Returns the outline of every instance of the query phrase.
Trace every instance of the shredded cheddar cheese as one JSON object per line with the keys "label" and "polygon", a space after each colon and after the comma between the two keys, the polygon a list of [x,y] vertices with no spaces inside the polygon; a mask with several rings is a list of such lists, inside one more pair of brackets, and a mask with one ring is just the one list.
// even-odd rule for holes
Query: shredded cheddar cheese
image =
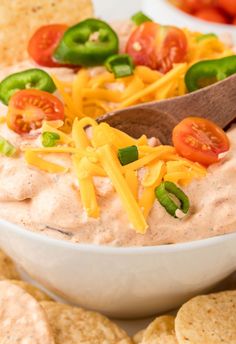
{"label": "shredded cheddar cheese", "polygon": [[235,54],[232,50],[218,38],[213,36],[202,40],[198,40],[201,34],[184,29],[188,44],[188,50],[184,63],[176,64],[168,73],[164,74],[144,66],[135,66],[134,74],[128,77],[117,79],[103,67],[93,70],[83,68],[74,76],[74,80],[70,83],[59,80],[56,76],[52,77],[65,104],[65,112],[66,118],[62,131],[69,132],[75,117],[81,118],[87,116],[96,118],[108,112],[134,105],[138,103],[164,99],[172,97],[184,95],[187,91],[185,86],[184,77],[187,70],[191,65],[201,60],[226,57]]}
{"label": "shredded cheddar cheese", "polygon": [[157,71],[151,69],[145,66],[137,66],[135,70],[135,75],[139,77],[142,81],[142,82],[146,84],[150,84],[153,83],[159,79],[163,76],[163,74]]}
{"label": "shredded cheddar cheese", "polygon": [[124,101],[129,98],[133,95],[137,93],[138,92],[142,92],[145,87],[145,85],[142,80],[139,76],[134,76],[133,80],[130,83],[126,88],[122,94],[121,100]]}
{"label": "shredded cheddar cheese", "polygon": [[[71,135],[63,134],[60,129],[60,123],[54,123],[50,124],[46,122],[43,125],[43,130],[51,131],[56,130],[62,136],[55,147],[22,147],[25,157],[27,163],[39,169],[48,173],[67,173],[68,169],[55,163],[50,161],[50,154],[67,154],[71,159],[75,174],[79,185],[78,189],[84,209],[89,217],[99,218],[100,213],[99,204],[96,192],[96,187],[94,181],[94,177],[102,177],[109,178],[115,191],[119,197],[129,220],[133,228],[139,233],[144,234],[148,228],[147,220],[155,200],[155,188],[164,180],[172,181],[178,184],[185,185],[189,184],[192,180],[201,178],[206,175],[206,169],[200,165],[177,155],[174,147],[161,145],[154,147],[148,146],[148,141],[145,135],[141,136],[139,139],[135,139],[117,129],[111,127],[106,123],[99,124],[93,119],[89,117],[85,117],[79,120],[76,118],[74,121]],[[139,159],[122,167],[117,155],[118,149],[127,147],[133,145],[137,146],[139,155]]]}
{"label": "shredded cheddar cheese", "polygon": [[137,172],[138,171],[128,170],[126,171],[125,172],[125,178],[128,185],[136,200],[138,200],[138,194],[139,188]]}
{"label": "shredded cheddar cheese", "polygon": [[73,141],[71,137],[63,132],[64,131],[57,129],[63,126],[63,122],[61,125],[59,122],[58,127],[56,124],[56,127],[54,126],[49,122],[44,121],[42,128],[42,132],[52,132],[58,134],[60,136],[59,143],[64,144],[68,144],[70,145]]}
{"label": "shredded cheddar cheese", "polygon": [[178,65],[169,72],[159,79],[153,83],[149,85],[143,90],[134,94],[130,97],[123,101],[118,108],[123,108],[136,104],[139,100],[140,99],[153,93],[155,93],[163,87],[174,80],[180,75],[182,76],[186,71],[187,69],[187,65],[188,64],[184,63]]}
{"label": "shredded cheddar cheese", "polygon": [[100,216],[99,215],[100,211],[98,206],[96,197],[96,193],[92,178],[89,174],[90,173],[86,170],[87,164],[87,159],[88,158],[84,157],[80,160],[76,155],[72,158],[75,169],[79,183],[81,199],[85,210],[88,216],[96,218]]}
{"label": "shredded cheddar cheese", "polygon": [[42,153],[44,154],[49,153],[59,153],[72,154],[76,154],[81,156],[81,157],[83,156],[83,152],[81,149],[70,147],[65,146],[49,147],[30,147],[30,149],[27,145],[26,147],[21,147],[21,150],[24,152],[31,151],[29,152]]}
{"label": "shredded cheddar cheese", "polygon": [[159,146],[151,152],[145,156],[131,163],[124,166],[123,169],[126,170],[137,170],[147,165],[157,159],[161,160],[166,153],[170,153],[175,152],[175,151],[174,147],[168,146]]}
{"label": "shredded cheddar cheese", "polygon": [[145,135],[144,135],[139,139],[137,140],[130,137],[129,135],[114,128],[112,128],[106,123],[101,123],[100,125],[93,128],[93,136],[91,140],[93,147],[97,148],[98,147],[108,143],[115,146],[117,148],[121,148],[125,146],[129,146],[143,144],[147,144],[147,139]]}
{"label": "shredded cheddar cheese", "polygon": [[[147,168],[146,173],[144,177],[141,182],[142,186],[146,188],[151,187],[156,184],[159,179],[160,175],[161,169],[164,165],[164,162],[160,160],[158,160],[154,162],[149,164]],[[166,167],[165,170],[166,172]]]}
{"label": "shredded cheddar cheese", "polygon": [[[82,157],[80,160],[78,156],[72,157],[73,161],[79,183],[82,202],[86,211],[89,216],[97,218],[99,215],[100,211],[97,203],[95,187],[93,181],[93,177],[89,174],[88,167],[88,161],[87,157]],[[76,118],[73,125],[72,132],[72,137],[75,143],[76,148],[85,149],[90,146],[90,142],[85,132],[85,129],[87,125],[93,126],[97,126],[97,123],[89,117],[87,117],[80,120],[80,121]]]}
{"label": "shredded cheddar cheese", "polygon": [[41,158],[40,153],[42,154],[42,152],[36,152],[29,150],[28,149],[25,153],[25,158],[28,164],[36,167],[46,172],[51,173],[65,173],[69,170],[68,169],[64,167],[48,161]]}
{"label": "shredded cheddar cheese", "polygon": [[[74,108],[75,109],[77,110],[77,115],[76,113],[74,114],[78,116],[77,117],[80,117],[80,114],[83,113],[82,102],[82,91],[86,86],[88,82],[89,78],[88,71],[84,69],[80,69],[82,70],[75,76],[73,83],[72,92],[72,97]],[[78,115],[79,112],[79,116]]]}
{"label": "shredded cheddar cheese", "polygon": [[78,121],[77,117],[74,121],[74,122],[72,130],[72,137],[75,143],[75,146],[78,148],[84,148],[84,149],[90,145],[90,142],[84,130],[88,125],[97,125],[97,123],[90,118],[88,116],[80,121]]}
{"label": "shredded cheddar cheese", "polygon": [[110,145],[104,145],[98,149],[98,154],[102,165],[108,176],[111,180],[117,192],[120,197],[128,216],[131,223],[138,233],[144,234],[148,226],[141,210],[136,200],[123,175],[120,171],[118,158],[114,154]]}
{"label": "shredded cheddar cheese", "polygon": [[64,104],[65,118],[65,122],[63,126],[63,130],[67,133],[71,131],[71,129],[73,122],[76,117],[80,117],[79,118],[83,117],[82,113],[78,112],[78,108],[76,111],[76,106],[73,101],[70,91],[70,89],[68,93],[68,87],[66,83],[66,85],[60,80],[55,76],[53,76],[53,80],[58,90],[58,91],[62,98]]}
{"label": "shredded cheddar cheese", "polygon": [[[153,183],[147,183],[143,190],[141,197],[139,201],[139,204],[143,212],[145,218],[147,218],[153,206],[155,199],[155,192],[154,194],[155,189],[161,182],[166,172],[166,166],[164,162],[160,160],[152,164],[149,168],[151,172],[149,172],[152,176],[154,171],[155,171],[156,175],[153,181]],[[145,176],[146,182],[144,179],[144,185],[147,181],[148,175],[147,177]]]}
{"label": "shredded cheddar cheese", "polygon": [[115,79],[114,74],[107,72],[103,72],[105,73],[99,74],[99,75],[92,78],[90,80],[88,84],[88,86],[92,88],[92,89],[96,89],[105,85],[103,84],[115,82]]}

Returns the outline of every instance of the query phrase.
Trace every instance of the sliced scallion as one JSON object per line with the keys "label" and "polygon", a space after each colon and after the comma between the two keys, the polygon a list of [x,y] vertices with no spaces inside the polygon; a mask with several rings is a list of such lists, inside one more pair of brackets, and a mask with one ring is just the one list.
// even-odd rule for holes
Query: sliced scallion
{"label": "sliced scallion", "polygon": [[[177,217],[178,211],[182,211],[185,214],[187,214],[190,206],[188,197],[187,196],[183,191],[172,182],[166,181],[167,182],[162,182],[155,190],[155,194],[157,199],[161,205],[165,208],[168,213],[174,217]],[[172,195],[179,201],[178,204],[173,199]]]}
{"label": "sliced scallion", "polygon": [[16,152],[16,148],[8,141],[2,137],[0,137],[0,154],[1,154],[8,157],[12,157]]}
{"label": "sliced scallion", "polygon": [[126,147],[118,150],[118,157],[120,161],[121,165],[126,165],[135,161],[138,160],[138,151],[137,146],[133,145],[133,146]]}
{"label": "sliced scallion", "polygon": [[130,55],[126,54],[117,54],[109,57],[105,62],[105,66],[109,72],[112,72],[115,76],[116,78],[120,78],[132,75],[133,73],[134,68],[134,64],[132,59]]}
{"label": "sliced scallion", "polygon": [[131,20],[138,26],[145,22],[152,21],[152,19],[147,16],[141,11],[140,11],[136,13],[131,17]]}
{"label": "sliced scallion", "polygon": [[44,132],[42,135],[42,145],[45,147],[54,147],[59,139],[60,139],[60,135],[56,133],[52,132]]}
{"label": "sliced scallion", "polygon": [[212,33],[207,33],[209,34],[204,34],[197,37],[196,40],[198,42],[211,38],[218,38],[216,34]]}

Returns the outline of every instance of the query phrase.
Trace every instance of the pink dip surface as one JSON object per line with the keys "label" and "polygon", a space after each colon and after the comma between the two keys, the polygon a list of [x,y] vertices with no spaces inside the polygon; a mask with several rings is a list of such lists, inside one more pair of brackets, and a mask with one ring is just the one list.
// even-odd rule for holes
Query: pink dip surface
{"label": "pink dip surface", "polygon": [[[236,227],[236,213],[235,209],[236,193],[236,128],[229,132],[232,147],[230,152],[224,159],[221,164],[217,164],[209,168],[207,176],[201,180],[195,181],[183,189],[189,197],[191,204],[190,215],[181,220],[172,218],[156,201],[148,219],[149,227],[145,235],[137,234],[131,227],[121,203],[108,178],[95,178],[98,200],[101,211],[101,215],[99,219],[88,218],[82,207],[76,177],[73,171],[63,175],[46,173],[27,165],[23,157],[11,158],[0,156],[0,218],[10,221],[37,232],[41,232],[57,238],[69,240],[73,242],[111,245],[116,246],[135,246],[156,245],[189,241],[218,235],[235,231]],[[21,138],[16,134],[10,131],[5,125],[0,125],[0,135],[6,138],[18,147],[22,142]],[[65,156],[63,160],[64,165],[70,166],[70,160]]]}

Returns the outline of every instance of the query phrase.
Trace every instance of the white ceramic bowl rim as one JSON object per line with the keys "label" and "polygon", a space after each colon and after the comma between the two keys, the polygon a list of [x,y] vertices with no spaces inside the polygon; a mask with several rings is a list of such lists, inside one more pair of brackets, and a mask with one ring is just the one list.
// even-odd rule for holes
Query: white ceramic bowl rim
{"label": "white ceramic bowl rim", "polygon": [[138,247],[134,246],[126,247],[117,247],[101,245],[89,244],[74,243],[66,240],[54,238],[49,236],[45,234],[34,232],[4,220],[0,219],[0,232],[1,230],[1,225],[9,228],[15,232],[18,232],[25,236],[30,240],[38,239],[49,244],[64,248],[82,251],[87,252],[91,252],[105,254],[126,254],[130,255],[137,254],[148,254],[153,253],[164,252],[168,253],[182,251],[187,251],[205,247],[217,245],[218,243],[230,240],[236,236],[236,232],[231,233],[213,237],[199,240],[181,243],[173,244],[168,244],[152,246],[144,246]]}

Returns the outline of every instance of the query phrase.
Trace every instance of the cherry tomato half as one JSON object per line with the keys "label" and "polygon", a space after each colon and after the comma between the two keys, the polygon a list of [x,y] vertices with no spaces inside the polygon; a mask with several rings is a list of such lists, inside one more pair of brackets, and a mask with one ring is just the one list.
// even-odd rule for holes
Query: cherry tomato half
{"label": "cherry tomato half", "polygon": [[227,24],[228,21],[226,16],[218,9],[213,7],[208,7],[210,8],[205,8],[196,12],[195,15],[197,17],[200,19],[212,22],[222,23],[223,24]]}
{"label": "cherry tomato half", "polygon": [[28,52],[30,56],[37,64],[48,67],[60,67],[65,65],[60,64],[55,61],[52,56],[57,46],[65,31],[67,30],[68,26],[61,24],[53,24],[49,25],[43,26],[37,30],[31,38],[28,44]]}
{"label": "cherry tomato half", "polygon": [[234,0],[217,0],[217,5],[226,12],[230,15],[235,16],[236,16],[236,1]]}
{"label": "cherry tomato half", "polygon": [[153,22],[146,22],[136,28],[129,38],[126,48],[127,53],[132,56],[136,65],[144,65],[152,69],[165,73],[172,69],[174,63],[178,63],[184,61],[187,51],[187,40],[183,31],[175,27],[169,26],[161,26]]}
{"label": "cherry tomato half", "polygon": [[30,90],[22,90],[15,93],[11,98],[9,103],[9,107],[7,117],[7,123],[10,129],[11,129],[19,134],[24,134],[28,133],[32,130],[39,129],[42,125],[42,121],[45,120],[49,121],[52,120],[64,120],[64,107],[61,101],[56,97],[50,93],[38,90],[28,89]]}
{"label": "cherry tomato half", "polygon": [[219,154],[228,151],[230,146],[229,140],[227,136],[223,130],[211,121],[202,118],[194,117],[189,117],[180,122],[174,129],[172,139],[173,143],[178,153],[182,156],[191,160],[202,164],[206,166],[215,163],[219,161]]}

